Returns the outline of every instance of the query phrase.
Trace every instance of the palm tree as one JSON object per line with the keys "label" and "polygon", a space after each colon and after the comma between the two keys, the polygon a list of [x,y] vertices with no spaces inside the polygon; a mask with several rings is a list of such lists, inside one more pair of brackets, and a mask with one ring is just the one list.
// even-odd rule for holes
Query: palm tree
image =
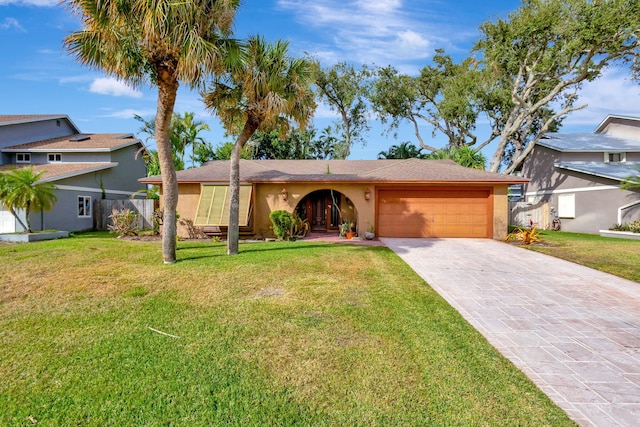
{"label": "palm tree", "polygon": [[142,0],[105,1],[95,0],[63,0],[81,20],[83,29],[67,36],[64,41],[66,47],[80,62],[137,86],[146,81],[152,82],[158,89],[157,108],[155,122],[155,137],[162,176],[164,211],[163,238],[163,259],[168,265],[176,261],[176,209],[178,198],[178,189],[169,130],[179,84],[183,82],[193,87],[199,87],[206,76],[213,72],[221,72],[237,55],[236,43],[229,39],[232,22],[240,0],[186,0],[182,1],[160,0],[150,2]]}
{"label": "palm tree", "polygon": [[486,166],[486,157],[479,151],[472,148],[467,145],[462,145],[460,146],[451,146],[431,153],[425,156],[426,159],[439,160],[447,159],[448,160],[452,160],[462,166],[474,169],[484,170]]}
{"label": "palm tree", "polygon": [[288,42],[279,41],[274,44],[268,44],[262,37],[256,36],[249,39],[241,66],[235,68],[228,73],[215,79],[208,90],[202,96],[207,108],[217,113],[228,132],[238,135],[231,154],[230,179],[230,211],[227,242],[229,254],[238,254],[239,226],[239,180],[240,168],[239,161],[243,147],[257,130],[266,131],[277,128],[284,134],[290,129],[290,120],[296,121],[299,127],[304,128],[315,107],[314,97],[311,87],[313,80],[312,66],[307,60],[290,58],[287,53]]}
{"label": "palm tree", "polygon": [[629,176],[623,180],[621,188],[624,189],[629,190],[633,190],[640,189],[640,165],[636,168],[638,172],[638,174]]}
{"label": "palm tree", "polygon": [[[34,173],[33,168],[23,168],[21,169],[16,169],[4,174],[0,174],[0,200],[9,210],[18,221],[23,228],[29,233],[33,233],[30,222],[30,214],[32,210],[39,211],[46,211],[52,209],[55,204],[57,199],[54,193],[56,187],[52,184],[48,182],[43,182],[39,179],[45,171]],[[25,215],[26,225],[17,214],[17,210],[25,210]]]}
{"label": "palm tree", "polygon": [[417,148],[414,144],[405,141],[399,145],[393,145],[386,151],[381,151],[378,155],[378,159],[400,159],[419,158],[423,158],[424,156],[421,152],[423,148]]}
{"label": "palm tree", "polygon": [[183,117],[180,117],[181,127],[181,133],[180,133],[183,149],[183,155],[187,147],[191,147],[191,156],[190,154],[191,167],[195,167],[195,153],[199,146],[206,144],[205,140],[198,134],[205,130],[210,130],[208,124],[200,120],[194,120],[196,115],[192,112],[185,112]]}

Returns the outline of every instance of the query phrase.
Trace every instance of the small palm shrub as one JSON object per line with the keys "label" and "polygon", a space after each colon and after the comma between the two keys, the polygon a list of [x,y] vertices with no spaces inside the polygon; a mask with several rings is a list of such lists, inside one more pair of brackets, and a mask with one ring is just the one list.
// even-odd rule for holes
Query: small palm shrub
{"label": "small palm shrub", "polygon": [[138,217],[141,216],[129,209],[123,209],[119,210],[114,208],[109,218],[112,223],[107,226],[110,231],[117,234],[119,236],[137,236],[139,233]]}
{"label": "small palm shrub", "polygon": [[530,228],[517,228],[507,235],[505,241],[518,241],[522,244],[527,245],[543,241],[540,236],[540,231],[534,226]]}

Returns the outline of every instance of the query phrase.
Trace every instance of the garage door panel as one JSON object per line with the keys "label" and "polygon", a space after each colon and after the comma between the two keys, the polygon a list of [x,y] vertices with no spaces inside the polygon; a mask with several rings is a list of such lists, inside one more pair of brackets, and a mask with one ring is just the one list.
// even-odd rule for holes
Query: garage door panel
{"label": "garage door panel", "polygon": [[455,188],[442,188],[437,190],[424,188],[408,190],[404,189],[382,190],[378,191],[378,234],[383,237],[491,237],[492,207],[490,200],[491,189],[484,189],[462,190]]}

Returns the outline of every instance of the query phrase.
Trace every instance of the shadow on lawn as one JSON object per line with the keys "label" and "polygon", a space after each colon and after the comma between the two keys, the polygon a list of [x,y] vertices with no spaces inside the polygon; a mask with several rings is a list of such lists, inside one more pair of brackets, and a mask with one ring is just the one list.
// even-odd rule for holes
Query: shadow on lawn
{"label": "shadow on lawn", "polygon": [[[382,246],[350,245],[346,245],[339,243],[317,243],[300,245],[295,242],[290,242],[290,245],[282,245],[280,241],[277,246],[270,244],[272,242],[260,242],[258,243],[241,244],[239,253],[233,256],[240,257],[244,254],[248,255],[254,253],[273,251],[294,251],[298,252],[310,249],[324,248],[328,249],[339,248],[347,248],[352,251],[359,251],[363,250],[370,251],[377,251],[387,249],[386,247]],[[182,255],[177,261],[178,263],[188,261],[210,258],[228,257],[226,250],[226,245],[223,245],[219,244],[185,244],[176,249]],[[201,253],[201,249],[220,249],[222,252]],[[191,250],[198,250],[198,253],[191,255],[187,253]]]}

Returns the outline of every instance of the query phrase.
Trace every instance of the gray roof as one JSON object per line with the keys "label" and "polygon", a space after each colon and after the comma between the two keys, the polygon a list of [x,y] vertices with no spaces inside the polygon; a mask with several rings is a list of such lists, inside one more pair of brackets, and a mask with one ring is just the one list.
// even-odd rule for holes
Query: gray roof
{"label": "gray roof", "polygon": [[563,152],[599,152],[612,151],[635,152],[640,152],[640,139],[628,137],[613,136],[609,134],[591,133],[569,133],[565,134],[557,133],[548,133],[547,137],[538,141],[539,145]]}
{"label": "gray roof", "polygon": [[617,181],[621,181],[633,175],[639,174],[640,162],[611,163],[597,162],[584,162],[574,161],[572,162],[560,162],[555,164],[556,167],[567,170],[579,172],[595,176],[611,179]]}
{"label": "gray roof", "polygon": [[44,140],[10,146],[0,150],[0,152],[112,152],[128,146],[138,144],[142,145],[141,141],[130,134],[73,134]]}
{"label": "gray roof", "polygon": [[27,123],[50,120],[55,119],[63,119],[67,121],[74,128],[76,132],[80,132],[79,128],[73,122],[68,115],[58,114],[31,114],[29,115],[0,115],[0,126],[6,126],[18,124]]}
{"label": "gray roof", "polygon": [[[240,181],[256,183],[265,182],[343,182],[402,183],[524,183],[530,181],[524,178],[462,167],[450,160],[430,160],[407,159],[403,160],[240,160]],[[186,183],[211,182],[229,182],[230,161],[211,161],[201,167],[177,172],[178,182]],[[162,179],[158,176],[140,179],[142,183],[160,184]]]}

